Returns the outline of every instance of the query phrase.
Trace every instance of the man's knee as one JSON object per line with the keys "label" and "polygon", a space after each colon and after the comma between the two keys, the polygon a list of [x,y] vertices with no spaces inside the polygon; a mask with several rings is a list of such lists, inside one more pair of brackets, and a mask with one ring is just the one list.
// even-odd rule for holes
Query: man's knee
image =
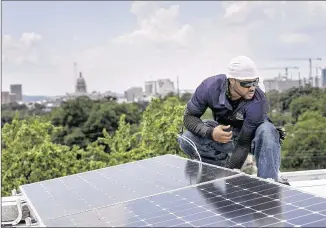
{"label": "man's knee", "polygon": [[279,143],[279,134],[277,130],[273,124],[267,121],[266,121],[259,126],[256,131],[255,136],[256,139],[265,140],[268,142],[274,142]]}

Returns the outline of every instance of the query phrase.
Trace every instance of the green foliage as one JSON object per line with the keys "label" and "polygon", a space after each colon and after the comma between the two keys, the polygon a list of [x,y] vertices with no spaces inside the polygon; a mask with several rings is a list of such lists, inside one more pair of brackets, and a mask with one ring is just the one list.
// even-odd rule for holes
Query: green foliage
{"label": "green foliage", "polygon": [[295,99],[302,96],[306,95],[310,95],[314,97],[319,97],[322,93],[326,93],[322,89],[309,86],[305,86],[305,87],[296,88],[292,88],[288,90],[281,94],[280,98],[280,102],[281,110],[279,111],[289,111],[291,102]]}
{"label": "green foliage", "polygon": [[28,110],[26,105],[21,105],[17,103],[8,103],[10,104],[5,104],[1,105],[1,128],[7,123],[11,123],[13,119],[17,114],[20,119],[21,119],[25,118],[28,114]]}
{"label": "green foliage", "polygon": [[269,116],[275,126],[281,126],[281,127],[286,125],[286,124],[294,122],[293,121],[293,120],[290,113],[281,113],[277,112],[275,113],[271,113]]}
{"label": "green foliage", "polygon": [[85,159],[78,159],[78,157],[90,157],[87,152],[80,150],[77,146],[72,149],[66,146],[52,143],[52,134],[56,133],[59,129],[55,127],[49,122],[41,122],[37,117],[33,121],[19,120],[16,116],[11,124],[6,124],[2,130],[2,194],[7,196],[12,190],[20,185],[67,175],[73,174],[92,169],[103,167],[107,164],[101,161],[93,161],[89,162]]}
{"label": "green foliage", "polygon": [[293,99],[291,103],[290,104],[290,112],[292,113],[292,117],[297,121],[299,116],[305,112],[309,110],[312,111],[316,111],[320,109],[321,107],[321,103],[318,97],[314,97],[311,95],[307,95],[309,96],[303,96]]}
{"label": "green foliage", "polygon": [[187,93],[189,92],[182,94],[181,98],[180,98],[182,102],[186,103],[191,99],[192,95],[192,93]]}
{"label": "green foliage", "polygon": [[163,103],[158,99],[154,99],[147,108],[143,114],[143,120],[141,125],[140,136],[140,147],[145,149],[145,147],[147,151],[155,151],[156,154],[176,153],[179,151],[176,139],[176,135],[182,125],[182,122],[184,107],[177,98],[173,97],[168,99]]}
{"label": "green foliage", "polygon": [[131,148],[132,140],[132,136],[130,130],[130,124],[125,122],[126,118],[126,115],[124,114],[120,117],[118,129],[114,132],[113,136],[110,136],[107,132],[105,128],[103,131],[103,139],[102,137],[98,139],[98,141],[104,144],[109,146],[110,150],[110,153],[124,153],[130,150]]}
{"label": "green foliage", "polygon": [[70,128],[76,127],[80,127],[81,123],[83,123],[87,121],[92,105],[91,100],[87,97],[78,97],[78,98],[71,100],[62,103],[61,108],[61,109],[56,112],[56,116],[54,116],[52,122],[54,125],[67,126]]}
{"label": "green foliage", "polygon": [[[104,129],[111,134],[118,128],[119,120],[120,116],[125,113],[127,122],[132,125],[138,125],[141,118],[141,110],[137,104],[118,104],[112,99],[108,100],[96,101],[91,100],[87,97],[79,97],[74,100],[70,100],[62,104],[60,108],[56,110],[52,116],[52,123],[56,126],[62,126],[64,130],[55,135],[55,142],[58,143],[69,146],[77,145],[84,148],[90,143],[96,141],[99,137],[103,137],[103,129]],[[131,127],[134,131],[135,126]],[[106,151],[110,150],[107,147]]]}
{"label": "green foliage", "polygon": [[298,122],[293,127],[292,125],[286,126],[286,130],[288,131],[288,135],[285,140],[282,148],[283,150],[283,156],[282,165],[283,169],[287,170],[310,169],[326,169],[326,129],[326,117],[324,117],[318,112],[314,111],[307,111],[299,117]]}

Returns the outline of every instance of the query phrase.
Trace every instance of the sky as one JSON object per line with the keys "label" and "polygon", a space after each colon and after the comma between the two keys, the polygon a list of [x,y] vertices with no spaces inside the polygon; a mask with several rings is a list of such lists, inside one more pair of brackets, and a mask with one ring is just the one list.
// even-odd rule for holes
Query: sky
{"label": "sky", "polygon": [[[261,1],[244,2],[236,1],[209,1],[205,2],[183,1],[152,2],[148,1],[70,1],[20,1],[14,2],[8,1],[2,3],[2,90],[8,91],[10,84],[19,83],[23,85],[23,93],[27,95],[63,95],[74,91],[76,76],[73,63],[77,62],[77,71],[82,73],[86,81],[88,92],[96,91],[103,92],[109,91],[121,93],[133,86],[144,86],[145,81],[168,78],[176,83],[178,76],[180,89],[194,90],[202,80],[213,75],[225,73],[229,60],[238,55],[246,55],[254,60],[259,70],[259,75],[264,79],[273,77],[284,72],[283,67],[300,67],[301,76],[308,75],[309,69],[308,58],[323,58],[322,61],[312,61],[315,67],[326,66],[326,1],[302,1],[298,2],[276,1],[271,2]],[[290,76],[297,79],[298,71],[290,69]],[[280,67],[275,70],[263,70],[267,67]]]}

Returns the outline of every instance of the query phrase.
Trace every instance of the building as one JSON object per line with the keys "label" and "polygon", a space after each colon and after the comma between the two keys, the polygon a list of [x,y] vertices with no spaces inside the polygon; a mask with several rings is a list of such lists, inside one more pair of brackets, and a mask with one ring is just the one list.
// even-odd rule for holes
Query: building
{"label": "building", "polygon": [[23,101],[22,89],[22,85],[20,84],[13,84],[11,85],[10,86],[10,93],[12,94],[16,94],[15,102],[16,101]]}
{"label": "building", "polygon": [[322,87],[326,87],[326,67],[322,69],[322,73],[321,77],[322,81],[321,79],[322,83]]}
{"label": "building", "polygon": [[2,91],[1,94],[1,104],[6,104],[10,103],[10,95],[9,91]]}
{"label": "building", "polygon": [[80,94],[88,93],[87,92],[87,87],[86,82],[83,76],[82,75],[81,71],[80,74],[79,79],[78,77],[76,82],[75,89],[75,93]]}
{"label": "building", "polygon": [[272,90],[276,90],[279,92],[283,92],[294,87],[298,87],[300,86],[300,82],[299,80],[295,80],[284,78],[275,77],[274,79],[270,79],[264,80],[264,84],[266,93]]}
{"label": "building", "polygon": [[133,102],[137,100],[138,98],[142,97],[143,93],[143,91],[142,87],[132,87],[127,90],[126,90],[124,94],[125,94],[125,97],[128,102]]}
{"label": "building", "polygon": [[264,80],[264,84],[266,93],[272,90],[278,90],[278,80],[274,79],[266,79],[268,80]]}
{"label": "building", "polygon": [[168,94],[173,92],[173,93],[175,92],[174,83],[169,79],[161,79],[157,81],[158,87],[158,94],[164,97],[164,96],[168,95]]}
{"label": "building", "polygon": [[10,93],[9,96],[10,103],[17,102],[18,101],[17,98],[17,94],[13,93]]}
{"label": "building", "polygon": [[160,79],[156,81],[149,81],[145,82],[145,94],[148,96],[154,96],[158,95],[163,96],[163,97],[172,92],[176,92],[175,91],[174,83],[169,79]]}
{"label": "building", "polygon": [[146,81],[145,84],[145,94],[148,95],[153,95],[157,94],[157,82],[155,81]]}

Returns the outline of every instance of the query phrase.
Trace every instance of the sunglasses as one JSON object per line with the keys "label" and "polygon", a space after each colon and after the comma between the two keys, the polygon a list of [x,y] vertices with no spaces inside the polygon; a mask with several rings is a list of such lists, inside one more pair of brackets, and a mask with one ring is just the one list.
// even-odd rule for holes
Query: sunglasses
{"label": "sunglasses", "polygon": [[255,87],[258,86],[259,80],[260,79],[257,79],[252,81],[247,81],[235,80],[239,82],[240,86],[245,88],[249,88],[253,86]]}

